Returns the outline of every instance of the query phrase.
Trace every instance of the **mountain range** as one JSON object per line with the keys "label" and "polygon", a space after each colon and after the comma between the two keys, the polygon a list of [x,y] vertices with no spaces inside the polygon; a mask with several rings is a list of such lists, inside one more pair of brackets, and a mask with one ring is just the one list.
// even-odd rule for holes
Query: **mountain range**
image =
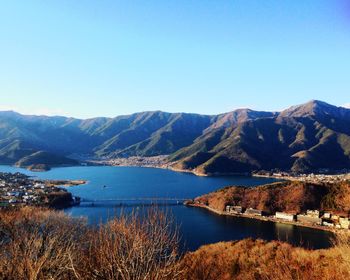
{"label": "mountain range", "polygon": [[335,171],[350,168],[350,109],[334,106],[321,101],[314,100],[307,103],[289,108],[280,112],[264,112],[247,109],[240,109],[220,115],[205,115],[181,113],[168,113],[159,111],[145,112],[111,118],[80,119],[63,117],[29,116],[10,111],[0,112],[0,164],[14,164],[25,167],[36,165],[60,166],[78,164],[77,158],[92,158],[102,159],[119,157],[169,155],[168,160],[175,169],[191,171],[195,173],[208,175],[278,170],[299,173],[315,172],[324,170]]}

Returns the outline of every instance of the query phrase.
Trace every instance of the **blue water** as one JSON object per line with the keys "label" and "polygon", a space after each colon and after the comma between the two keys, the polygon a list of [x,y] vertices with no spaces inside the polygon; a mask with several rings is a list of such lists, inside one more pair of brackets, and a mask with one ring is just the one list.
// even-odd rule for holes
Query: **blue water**
{"label": "blue water", "polygon": [[[198,177],[191,174],[174,172],[169,170],[133,167],[76,167],[56,168],[46,172],[37,173],[26,170],[8,166],[0,166],[0,172],[20,172],[45,179],[83,179],[89,181],[86,185],[71,187],[69,191],[87,201],[78,206],[64,210],[70,215],[87,217],[88,221],[92,224],[105,221],[122,212],[129,212],[138,208],[135,201],[125,201],[122,199],[143,198],[176,198],[180,199],[191,198],[210,192],[229,185],[239,185],[249,187],[273,182],[273,179],[236,176],[222,177]],[[243,218],[219,216],[202,209],[186,207],[182,205],[175,205],[169,201],[169,205],[161,207],[172,213],[175,221],[179,227],[182,238],[182,248],[193,251],[202,245],[222,241],[238,240],[250,237],[268,240],[279,240],[286,241],[292,244],[312,248],[325,248],[330,246],[331,233],[290,225],[286,225]],[[115,201],[120,199],[124,201]]]}

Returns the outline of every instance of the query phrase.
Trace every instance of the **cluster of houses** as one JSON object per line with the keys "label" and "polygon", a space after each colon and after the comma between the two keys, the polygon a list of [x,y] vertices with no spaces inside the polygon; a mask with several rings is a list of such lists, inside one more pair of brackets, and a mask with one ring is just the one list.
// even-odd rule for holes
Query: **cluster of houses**
{"label": "cluster of houses", "polygon": [[263,216],[263,211],[256,209],[250,208],[244,209],[240,206],[235,206],[227,205],[226,208],[226,212],[230,214],[244,214],[252,216]]}
{"label": "cluster of houses", "polygon": [[343,181],[347,181],[350,180],[350,170],[341,170],[339,174],[328,175],[329,170],[325,169],[324,170],[320,170],[320,174],[313,174],[315,173],[307,174],[297,174],[299,175],[291,174],[286,172],[270,173],[258,173],[255,175],[260,175],[278,178],[289,180],[296,180],[304,182],[315,183],[335,183]]}
{"label": "cluster of houses", "polygon": [[321,212],[317,210],[308,210],[303,214],[295,214],[280,212],[276,212],[275,217],[277,219],[289,221],[295,221],[304,224],[318,225],[321,226],[332,227],[340,229],[349,229],[350,225],[350,221],[348,217],[344,217],[334,214],[327,212]]}
{"label": "cluster of houses", "polygon": [[[321,212],[318,210],[307,210],[306,213],[297,214],[293,213],[280,212],[276,212],[274,216],[268,218],[276,220],[291,222],[296,222],[302,224],[330,227],[340,229],[350,229],[350,221],[349,217],[345,217],[334,214],[327,212]],[[236,206],[226,205],[226,213],[231,214],[242,214],[250,216],[262,216],[264,215],[263,211],[257,209],[249,208],[245,210],[240,206]]]}
{"label": "cluster of houses", "polygon": [[151,167],[158,167],[162,166],[166,167],[169,165],[166,160],[167,156],[162,155],[158,156],[147,157],[135,156],[131,156],[131,157],[126,154],[121,157],[112,159],[108,158],[102,159],[104,160],[99,159],[96,161],[91,161],[95,163],[102,164],[116,166],[132,166]]}
{"label": "cluster of houses", "polygon": [[46,185],[45,182],[31,179],[27,176],[23,174],[19,173],[0,173],[0,207],[5,207],[13,205],[39,205],[43,204],[47,202],[47,196],[53,193],[66,192],[66,190],[57,187]]}

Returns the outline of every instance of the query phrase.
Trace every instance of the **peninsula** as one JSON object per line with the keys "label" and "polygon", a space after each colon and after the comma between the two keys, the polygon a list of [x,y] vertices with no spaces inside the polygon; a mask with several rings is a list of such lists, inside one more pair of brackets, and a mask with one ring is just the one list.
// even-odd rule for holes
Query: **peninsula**
{"label": "peninsula", "polygon": [[339,230],[349,230],[350,224],[350,181],[344,180],[334,183],[323,183],[292,181],[280,182],[251,188],[235,186],[224,188],[209,194],[198,197],[191,201],[186,201],[184,205],[204,208],[217,214],[224,215],[240,216],[248,218],[253,218],[261,220],[286,223],[332,231]]}
{"label": "peninsula", "polygon": [[72,194],[62,187],[65,186],[73,186],[85,184],[85,180],[49,180],[33,179],[21,173],[0,173],[0,207],[12,207],[33,206],[59,208],[64,208],[79,204],[81,198],[72,196]]}

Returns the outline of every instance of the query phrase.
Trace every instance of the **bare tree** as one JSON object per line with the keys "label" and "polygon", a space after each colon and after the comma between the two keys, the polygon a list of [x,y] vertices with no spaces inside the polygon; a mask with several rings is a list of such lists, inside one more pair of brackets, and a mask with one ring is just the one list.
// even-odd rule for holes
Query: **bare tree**
{"label": "bare tree", "polygon": [[91,236],[92,239],[87,258],[88,265],[87,267],[92,269],[85,269],[85,278],[92,279],[111,279],[134,280],[182,279],[182,269],[178,261],[179,257],[178,250],[179,239],[177,230],[173,228],[173,222],[170,216],[152,207],[144,217],[134,212],[130,215],[123,215],[119,218],[111,221],[105,225],[101,225]]}
{"label": "bare tree", "polygon": [[19,279],[39,280],[44,279],[78,279],[155,280],[180,279],[183,271],[179,261],[178,246],[179,240],[177,231],[173,226],[173,222],[170,216],[156,209],[150,209],[146,215],[139,215],[135,213],[124,215],[96,228],[89,227],[84,220],[71,218],[63,213],[51,210],[28,208],[0,213],[0,279],[6,279],[10,280]]}
{"label": "bare tree", "polygon": [[50,210],[26,208],[19,211],[13,211],[1,215],[0,224],[1,231],[0,256],[0,279],[27,279],[31,280],[42,279],[69,279],[74,278],[74,263],[78,260],[80,247],[83,241],[83,236],[86,231],[85,221],[78,219],[72,219],[62,213]]}

